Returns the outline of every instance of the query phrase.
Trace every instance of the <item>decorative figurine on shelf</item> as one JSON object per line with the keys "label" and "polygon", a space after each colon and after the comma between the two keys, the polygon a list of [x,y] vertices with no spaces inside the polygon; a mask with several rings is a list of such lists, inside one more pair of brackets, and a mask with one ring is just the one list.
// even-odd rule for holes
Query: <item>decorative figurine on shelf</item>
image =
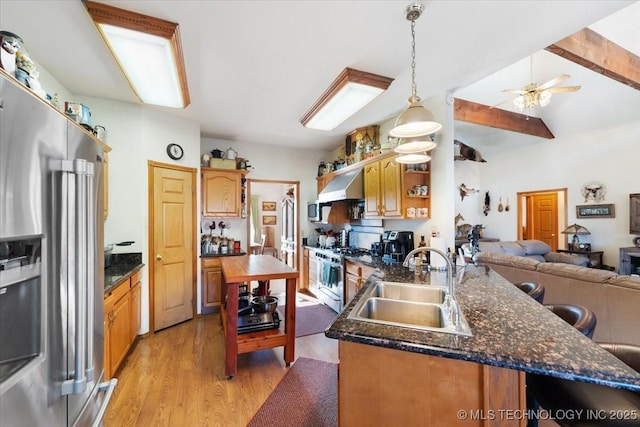
{"label": "decorative figurine on shelf", "polygon": [[11,76],[15,77],[16,63],[16,55],[19,50],[22,39],[18,36],[12,33],[5,31],[0,31],[0,42],[1,46],[0,53],[0,66]]}

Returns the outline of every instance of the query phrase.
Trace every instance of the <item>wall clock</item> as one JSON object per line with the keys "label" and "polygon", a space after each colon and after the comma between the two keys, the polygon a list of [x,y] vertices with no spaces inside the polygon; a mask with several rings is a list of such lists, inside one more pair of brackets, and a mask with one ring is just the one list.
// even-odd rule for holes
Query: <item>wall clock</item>
{"label": "wall clock", "polygon": [[584,202],[590,201],[599,202],[603,201],[606,194],[606,189],[605,185],[599,182],[595,181],[591,181],[584,184],[581,189],[581,193],[584,198]]}
{"label": "wall clock", "polygon": [[167,145],[167,153],[170,158],[174,160],[178,160],[182,158],[184,154],[183,148],[180,145],[173,143]]}

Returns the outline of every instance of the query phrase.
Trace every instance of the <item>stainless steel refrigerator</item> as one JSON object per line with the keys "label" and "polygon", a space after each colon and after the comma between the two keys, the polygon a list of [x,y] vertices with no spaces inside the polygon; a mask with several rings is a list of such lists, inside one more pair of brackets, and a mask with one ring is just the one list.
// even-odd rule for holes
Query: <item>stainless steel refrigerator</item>
{"label": "stainless steel refrigerator", "polygon": [[0,77],[0,423],[3,427],[18,426],[86,426],[99,424],[117,381],[103,382],[103,217],[102,148],[98,142],[64,115],[3,73]]}

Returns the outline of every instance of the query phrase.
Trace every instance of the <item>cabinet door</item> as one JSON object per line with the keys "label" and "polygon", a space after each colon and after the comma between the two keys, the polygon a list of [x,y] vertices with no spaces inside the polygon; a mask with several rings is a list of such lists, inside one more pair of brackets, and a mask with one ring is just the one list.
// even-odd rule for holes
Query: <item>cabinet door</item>
{"label": "cabinet door", "polygon": [[109,198],[109,166],[108,153],[105,152],[103,156],[103,214],[105,221],[108,216]]}
{"label": "cabinet door", "polygon": [[382,201],[381,206],[381,213],[384,218],[394,217],[402,217],[402,202],[401,165],[395,161],[395,157],[388,159],[380,160],[381,180],[380,188]]}
{"label": "cabinet door", "polygon": [[220,260],[215,258],[213,259],[203,259],[202,264],[202,313],[205,314],[214,312],[218,310],[222,299],[222,276]]}
{"label": "cabinet door", "polygon": [[104,371],[105,380],[109,380],[112,376],[110,359],[110,332],[112,324],[113,308],[115,302],[114,298],[108,297],[104,299],[104,320],[103,324],[104,332],[103,350],[104,364]]}
{"label": "cabinet door", "polygon": [[356,294],[360,287],[361,278],[359,276],[352,274],[345,274],[346,281],[345,286],[346,294],[346,298],[345,305],[349,303],[355,294]]}
{"label": "cabinet door", "polygon": [[133,342],[137,336],[140,330],[141,324],[141,285],[139,281],[130,289],[130,302],[131,306],[130,313],[131,314],[130,321],[130,342]]}
{"label": "cabinet door", "polygon": [[206,217],[240,217],[241,198],[241,183],[242,173],[234,171],[207,170],[202,172],[202,180],[201,184],[202,190],[202,215]]}
{"label": "cabinet door", "polygon": [[130,298],[128,293],[116,302],[113,309],[112,325],[109,331],[109,339],[110,349],[109,360],[111,364],[110,369],[111,374],[113,375],[124,358],[129,348],[131,342],[130,327],[130,320],[131,316],[130,309]]}
{"label": "cabinet door", "polygon": [[308,289],[309,287],[309,250],[304,248],[303,252],[303,256],[302,277],[302,288],[304,288]]}
{"label": "cabinet door", "polygon": [[364,172],[364,191],[365,201],[364,218],[380,218],[381,191],[380,186],[380,161],[365,165]]}

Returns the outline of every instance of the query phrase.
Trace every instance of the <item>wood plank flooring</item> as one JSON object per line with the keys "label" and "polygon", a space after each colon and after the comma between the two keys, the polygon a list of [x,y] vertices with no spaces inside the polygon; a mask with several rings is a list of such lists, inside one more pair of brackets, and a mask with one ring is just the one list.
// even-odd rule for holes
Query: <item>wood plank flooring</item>
{"label": "wood plank flooring", "polygon": [[[146,338],[139,339],[116,375],[118,384],[104,418],[104,427],[139,426],[245,426],[286,373],[282,347],[238,355],[238,373],[231,381],[226,378],[224,363],[224,342],[219,313],[199,317],[159,332]],[[338,359],[338,340],[328,339],[322,334],[296,338],[295,356],[312,358],[337,363]]]}

